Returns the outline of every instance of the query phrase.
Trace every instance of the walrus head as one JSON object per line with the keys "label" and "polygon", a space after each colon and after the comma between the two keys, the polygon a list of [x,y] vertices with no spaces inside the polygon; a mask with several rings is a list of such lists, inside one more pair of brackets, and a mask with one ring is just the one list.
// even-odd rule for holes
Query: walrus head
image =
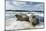
{"label": "walrus head", "polygon": [[29,19],[30,23],[32,23],[33,26],[35,26],[39,24],[39,19],[35,16],[37,15],[31,15]]}

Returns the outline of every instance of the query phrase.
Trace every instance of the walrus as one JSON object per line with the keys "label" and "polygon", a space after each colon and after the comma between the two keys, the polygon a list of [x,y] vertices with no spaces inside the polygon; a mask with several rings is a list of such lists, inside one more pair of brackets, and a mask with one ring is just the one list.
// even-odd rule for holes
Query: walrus
{"label": "walrus", "polygon": [[32,26],[36,27],[35,26],[39,24],[39,19],[35,17],[37,16],[34,15],[28,16],[25,14],[19,14],[21,15],[16,14],[15,17],[16,15],[17,21],[26,21],[31,23],[32,25]]}

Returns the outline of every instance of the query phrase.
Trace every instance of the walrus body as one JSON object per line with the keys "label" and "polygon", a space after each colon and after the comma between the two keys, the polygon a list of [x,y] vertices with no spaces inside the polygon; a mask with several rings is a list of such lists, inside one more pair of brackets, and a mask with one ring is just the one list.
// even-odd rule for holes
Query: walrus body
{"label": "walrus body", "polygon": [[17,19],[17,20],[22,21],[28,21],[29,23],[29,17],[25,15],[15,15]]}
{"label": "walrus body", "polygon": [[16,15],[17,21],[25,21],[30,22],[33,26],[37,26],[35,25],[39,24],[39,19],[35,17],[37,16],[34,15],[30,16],[30,17],[24,14],[22,15],[17,15],[16,13],[15,17]]}

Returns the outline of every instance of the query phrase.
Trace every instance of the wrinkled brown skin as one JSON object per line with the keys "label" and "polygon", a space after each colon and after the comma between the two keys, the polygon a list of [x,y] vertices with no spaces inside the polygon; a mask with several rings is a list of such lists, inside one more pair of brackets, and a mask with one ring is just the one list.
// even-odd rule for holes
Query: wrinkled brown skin
{"label": "wrinkled brown skin", "polygon": [[18,21],[25,21],[30,22],[29,19],[29,17],[27,16],[23,18],[21,15],[15,15]]}

